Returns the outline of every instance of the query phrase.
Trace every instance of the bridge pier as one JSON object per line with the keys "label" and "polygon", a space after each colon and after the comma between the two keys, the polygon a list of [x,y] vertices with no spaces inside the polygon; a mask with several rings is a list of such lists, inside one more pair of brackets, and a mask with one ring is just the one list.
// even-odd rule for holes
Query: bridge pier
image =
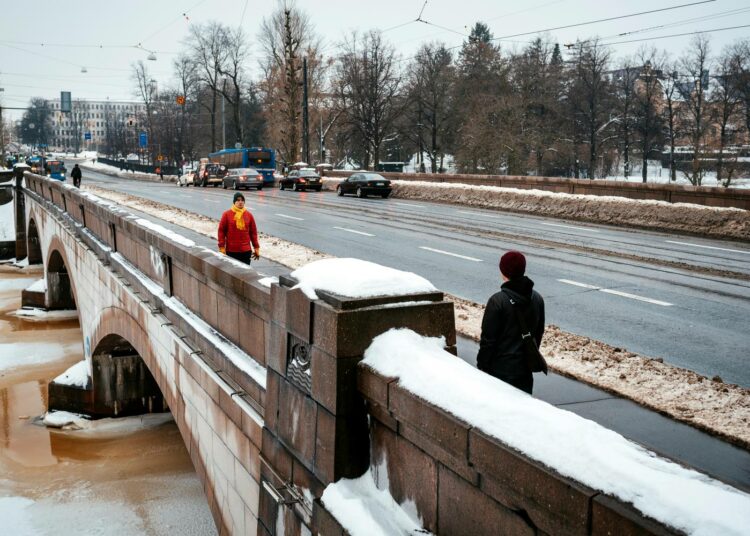
{"label": "bridge pier", "polygon": [[99,345],[92,356],[92,374],[85,386],[66,385],[51,381],[48,386],[48,409],[52,411],[57,410],[84,413],[95,418],[127,416],[170,411],[157,383],[141,357],[125,339],[114,334],[105,338]]}
{"label": "bridge pier", "polygon": [[15,175],[15,222],[16,230],[15,253],[16,262],[27,258],[26,228],[25,205],[25,196],[22,190],[22,183],[24,176],[24,172],[30,169],[27,165],[17,165],[14,167]]}

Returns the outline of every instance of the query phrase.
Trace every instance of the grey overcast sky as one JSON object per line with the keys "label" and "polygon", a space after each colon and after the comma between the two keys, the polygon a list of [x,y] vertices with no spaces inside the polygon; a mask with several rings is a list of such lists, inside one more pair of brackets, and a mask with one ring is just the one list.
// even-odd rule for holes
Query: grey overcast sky
{"label": "grey overcast sky", "polygon": [[[3,2],[0,42],[0,102],[4,107],[25,107],[33,96],[56,98],[61,90],[71,90],[74,98],[132,100],[131,64],[140,59],[146,60],[148,53],[134,47],[140,42],[145,49],[156,51],[157,60],[146,62],[153,76],[161,85],[169,82],[173,57],[183,48],[189,24],[215,20],[230,25],[241,24],[251,38],[253,55],[249,67],[257,75],[260,47],[257,43],[261,20],[269,15],[277,4],[272,0],[122,0],[118,2],[29,0]],[[605,42],[617,42],[746,25],[750,25],[750,1],[721,0],[699,3],[694,0],[632,0],[617,2],[602,0],[528,0],[524,2],[501,0],[428,0],[421,17],[424,22],[413,22],[423,8],[424,0],[297,0],[324,41],[326,54],[335,55],[337,44],[352,30],[380,29],[403,57],[408,58],[424,42],[441,41],[450,46],[460,45],[471,26],[477,21],[488,23],[495,37],[509,37],[501,43],[504,49],[522,48],[537,32],[558,27],[687,4],[695,4],[672,10],[546,32],[551,38],[563,44],[598,35]],[[614,58],[634,54],[642,44],[652,45],[678,57],[693,37],[686,36],[612,45]],[[750,38],[750,27],[710,33],[714,54],[731,42]],[[18,118],[22,112],[12,112],[10,116]],[[624,32],[635,32],[619,38]]]}

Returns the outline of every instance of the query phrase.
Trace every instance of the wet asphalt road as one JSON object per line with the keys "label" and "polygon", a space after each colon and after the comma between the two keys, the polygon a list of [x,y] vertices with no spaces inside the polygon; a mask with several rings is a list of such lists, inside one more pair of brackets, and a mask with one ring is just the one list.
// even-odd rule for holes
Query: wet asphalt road
{"label": "wet asphalt road", "polygon": [[[421,274],[442,290],[481,303],[500,287],[497,261],[504,250],[519,249],[527,255],[527,272],[546,301],[547,322],[573,332],[708,375],[720,375],[725,381],[750,387],[750,334],[747,327],[750,314],[750,246],[746,244],[572,222],[467,207],[406,200],[341,198],[330,192],[296,192],[271,190],[245,192],[245,196],[262,232],[334,255],[354,257]],[[232,191],[210,188],[180,188],[175,185],[126,180],[84,170],[84,182],[139,196],[216,218],[231,205]],[[716,276],[712,269],[741,274],[735,277]],[[694,269],[682,269],[663,262],[688,264]]]}

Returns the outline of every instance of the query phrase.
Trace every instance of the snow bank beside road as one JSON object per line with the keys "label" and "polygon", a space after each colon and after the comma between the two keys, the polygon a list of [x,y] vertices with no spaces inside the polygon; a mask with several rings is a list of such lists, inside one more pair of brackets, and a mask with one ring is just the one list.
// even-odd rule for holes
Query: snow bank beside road
{"label": "snow bank beside road", "polygon": [[[163,180],[160,179],[159,175],[151,173],[135,172],[121,170],[117,167],[97,162],[96,164],[83,162],[79,162],[79,168],[86,169],[109,175],[127,179],[146,180],[156,182],[174,182],[177,180],[177,176],[173,175],[165,175]],[[83,179],[84,183],[86,178],[84,174]]]}
{"label": "snow bank beside road", "polygon": [[[695,235],[750,241],[750,211],[733,208],[707,207],[699,205],[649,200],[628,199],[620,197],[598,196],[550,192],[546,191],[447,183],[438,183],[395,180],[391,182],[393,197],[455,204],[564,219],[664,231],[669,230]],[[323,179],[327,189],[335,189],[341,179]]]}
{"label": "snow bank beside road", "polygon": [[393,329],[375,338],[365,353],[363,362],[384,376],[396,378],[400,386],[563,475],[631,504],[646,515],[689,534],[704,535],[742,535],[750,526],[750,496],[704,475],[657,456],[596,423],[537,399],[472,367],[444,350],[444,339],[423,337],[408,329]]}

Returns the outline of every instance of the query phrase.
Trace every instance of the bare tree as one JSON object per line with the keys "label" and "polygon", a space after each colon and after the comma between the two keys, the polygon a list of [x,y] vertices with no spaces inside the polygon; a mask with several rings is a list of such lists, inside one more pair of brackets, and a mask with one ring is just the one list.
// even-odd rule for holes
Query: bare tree
{"label": "bare tree", "polygon": [[659,79],[662,72],[662,61],[655,49],[642,48],[638,54],[638,61],[640,67],[636,83],[635,114],[634,128],[638,135],[642,162],[641,174],[643,183],[647,182],[648,172],[648,159],[650,154],[658,149],[661,155],[660,149],[663,144],[663,139],[661,135],[663,127],[659,110],[662,100],[662,85]]}
{"label": "bare tree", "polygon": [[181,159],[187,156],[192,161],[194,157],[194,147],[193,124],[197,115],[197,105],[199,93],[199,80],[196,63],[187,54],[182,54],[173,61],[173,68],[176,80],[176,93],[185,99],[180,107],[179,118],[179,127],[177,133],[177,151]]}
{"label": "bare tree", "polygon": [[576,116],[576,122],[583,131],[583,138],[589,146],[588,162],[589,178],[594,178],[597,161],[599,154],[599,143],[602,135],[607,127],[614,123],[616,118],[608,116],[609,102],[611,98],[611,89],[605,75],[608,69],[610,58],[610,51],[595,39],[587,42],[580,42],[576,44],[573,55],[573,79],[571,83],[568,98],[572,104],[573,112]]}
{"label": "bare tree", "polygon": [[[223,33],[223,45],[226,52],[226,59],[219,67],[219,73],[225,78],[219,90],[232,107],[232,115],[236,141],[241,143],[243,139],[243,126],[241,114],[243,90],[245,85],[245,65],[249,53],[249,49],[245,35],[241,28],[234,30],[226,28]],[[226,86],[229,81],[229,87]]]}
{"label": "bare tree", "polygon": [[677,140],[681,135],[679,116],[679,106],[681,101],[679,89],[679,74],[674,63],[665,64],[665,72],[661,81],[663,87],[664,105],[662,109],[661,115],[664,137],[669,146],[669,165],[670,179],[672,182],[676,181],[677,166],[675,158],[675,150]]}
{"label": "bare tree", "polygon": [[278,0],[276,9],[270,17],[262,21],[260,39],[265,54],[265,59],[263,65],[265,73],[262,89],[264,94],[269,123],[274,120],[278,130],[269,132],[277,141],[281,149],[282,157],[288,161],[294,161],[299,157],[301,141],[302,62],[303,55],[314,50],[317,44],[309,17],[297,7],[294,0]]}
{"label": "bare tree", "polygon": [[714,85],[712,93],[712,112],[711,122],[719,127],[717,161],[716,165],[717,183],[722,183],[726,188],[730,185],[735,168],[737,157],[736,153],[733,160],[726,160],[726,152],[727,146],[735,142],[740,129],[737,125],[741,124],[741,121],[736,121],[742,102],[742,97],[738,81],[742,75],[742,66],[744,59],[741,55],[743,51],[733,47],[725,49],[718,61],[717,66],[718,71],[714,78]]}
{"label": "bare tree", "polygon": [[[454,124],[450,116],[453,92],[453,86],[455,75],[452,55],[443,44],[425,44],[419,50],[411,69],[412,75],[409,81],[409,95],[412,103],[417,105],[420,124],[424,123],[429,134],[428,147],[428,154],[430,161],[431,172],[435,173],[442,169],[446,143],[450,138]],[[421,136],[421,128],[417,129]]]}
{"label": "bare tree", "polygon": [[344,49],[336,69],[337,94],[344,107],[349,123],[358,130],[365,144],[364,167],[369,168],[370,162],[377,166],[383,141],[390,131],[399,111],[397,100],[402,81],[396,70],[395,52],[392,47],[383,41],[379,32],[371,31],[359,38],[355,32],[344,44]]}
{"label": "bare tree", "polygon": [[211,151],[215,151],[217,146],[217,136],[216,131],[220,89],[222,85],[221,71],[227,56],[226,39],[226,29],[220,23],[214,21],[199,25],[191,25],[188,42],[191,52],[191,57],[197,67],[199,79],[207,87],[207,98],[199,101],[209,113],[211,130],[210,143]]}
{"label": "bare tree", "polygon": [[685,133],[689,138],[692,146],[693,154],[692,167],[688,170],[683,170],[684,175],[694,185],[701,185],[706,170],[703,162],[710,122],[707,101],[709,87],[709,70],[711,65],[709,39],[701,33],[693,39],[690,48],[680,61],[680,66],[683,71],[678,87],[681,96],[685,103],[683,122]]}
{"label": "bare tree", "polygon": [[143,103],[145,115],[143,119],[148,133],[149,147],[148,151],[149,161],[153,161],[153,157],[155,156],[154,121],[155,102],[157,97],[157,86],[156,82],[150,75],[143,61],[140,60],[133,65],[133,79],[136,84],[136,94]]}

